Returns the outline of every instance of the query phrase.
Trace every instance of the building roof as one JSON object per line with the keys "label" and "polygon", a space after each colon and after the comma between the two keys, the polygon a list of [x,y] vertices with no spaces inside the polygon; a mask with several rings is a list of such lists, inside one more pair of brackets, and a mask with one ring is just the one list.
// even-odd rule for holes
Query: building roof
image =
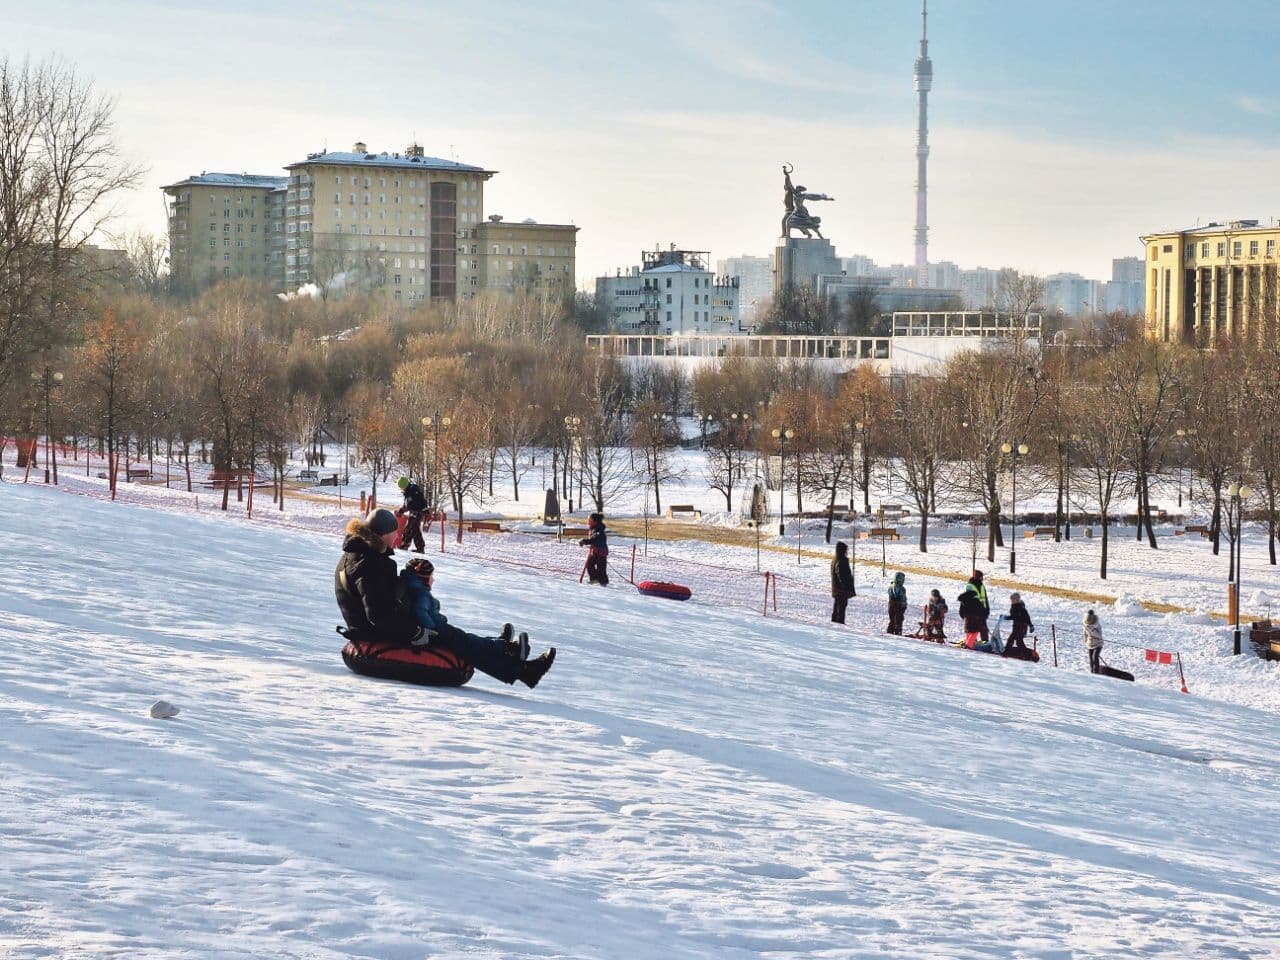
{"label": "building roof", "polygon": [[526,219],[522,221],[510,221],[502,219],[495,219],[492,215],[478,226],[482,228],[492,229],[497,228],[518,228],[534,230],[543,229],[572,230],[576,232],[581,228],[571,224],[558,224],[537,222],[532,219]]}
{"label": "building roof", "polygon": [[662,273],[679,273],[683,272],[706,273],[712,272],[704,267],[681,263],[673,263],[647,269],[642,272],[647,274]]}
{"label": "building roof", "polygon": [[1264,231],[1280,229],[1275,225],[1261,225],[1258,219],[1242,219],[1233,221],[1213,222],[1179,230],[1156,231],[1142,236],[1144,240],[1150,237],[1160,237],[1189,234],[1198,234],[1215,235],[1230,232],[1234,233],[1255,230]]}
{"label": "building roof", "polygon": [[281,176],[202,172],[200,175],[194,175],[160,189],[167,190],[189,185],[200,185],[242,187],[252,187],[270,189],[282,189],[287,186],[288,178]]}
{"label": "building roof", "polygon": [[309,154],[305,160],[285,165],[285,170],[314,164],[350,166],[363,166],[387,168],[422,169],[476,173],[491,177],[495,172],[480,167],[434,157],[381,153],[363,153],[332,151],[324,151],[317,153]]}

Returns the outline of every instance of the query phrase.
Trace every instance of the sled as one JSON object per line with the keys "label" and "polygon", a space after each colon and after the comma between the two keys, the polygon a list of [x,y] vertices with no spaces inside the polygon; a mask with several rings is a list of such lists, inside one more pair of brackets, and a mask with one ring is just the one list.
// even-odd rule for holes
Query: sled
{"label": "sled", "polygon": [[637,583],[637,590],[643,595],[652,596],[681,601],[687,601],[693,595],[689,587],[674,583],[646,580]]}
{"label": "sled", "polygon": [[430,646],[411,647],[388,644],[355,636],[345,628],[339,626],[336,631],[349,639],[342,651],[343,659],[349,669],[358,674],[426,686],[458,687],[467,683],[473,675],[475,669],[462,658],[448,649]]}
{"label": "sled", "polygon": [[1099,674],[1117,679],[1133,682],[1136,679],[1132,673],[1108,666],[1110,665],[1102,664],[1098,672]]}

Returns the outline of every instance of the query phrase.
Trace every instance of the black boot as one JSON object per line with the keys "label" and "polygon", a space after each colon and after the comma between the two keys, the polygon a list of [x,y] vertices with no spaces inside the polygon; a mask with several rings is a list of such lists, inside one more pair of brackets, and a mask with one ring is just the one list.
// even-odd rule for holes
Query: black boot
{"label": "black boot", "polygon": [[552,647],[536,658],[526,662],[520,680],[530,688],[534,688],[552,665],[556,656],[556,648]]}
{"label": "black boot", "polygon": [[500,637],[504,642],[509,655],[518,660],[527,661],[530,653],[530,646],[527,633],[521,632],[517,638],[512,638],[511,633],[514,628],[509,623],[504,625],[503,632]]}

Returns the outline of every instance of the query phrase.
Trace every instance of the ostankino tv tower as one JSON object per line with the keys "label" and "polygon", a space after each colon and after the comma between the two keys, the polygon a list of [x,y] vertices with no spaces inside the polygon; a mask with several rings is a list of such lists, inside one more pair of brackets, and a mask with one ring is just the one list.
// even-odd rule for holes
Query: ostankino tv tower
{"label": "ostankino tv tower", "polygon": [[928,281],[927,173],[928,143],[927,110],[927,98],[932,85],[933,71],[932,63],[928,55],[927,32],[927,0],[922,0],[922,32],[919,55],[915,61],[914,75],[918,101],[917,163],[915,249],[915,263],[918,286],[926,286]]}

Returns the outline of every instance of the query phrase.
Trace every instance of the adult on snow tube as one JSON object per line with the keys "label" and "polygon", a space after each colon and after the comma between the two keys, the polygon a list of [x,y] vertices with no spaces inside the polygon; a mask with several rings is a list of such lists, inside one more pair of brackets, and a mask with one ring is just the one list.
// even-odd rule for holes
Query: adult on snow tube
{"label": "adult on snow tube", "polygon": [[465,660],[447,651],[434,651],[426,646],[426,631],[418,624],[404,602],[392,549],[400,531],[397,518],[391,511],[378,507],[362,518],[354,518],[348,523],[340,560],[335,571],[335,597],[347,626],[338,630],[349,640],[343,651],[344,662],[356,673],[423,684],[456,686],[466,683],[474,671]]}
{"label": "adult on snow tube", "polygon": [[688,587],[674,583],[644,580],[637,584],[638,591],[647,596],[653,596],[682,601],[690,599],[692,591]]}

